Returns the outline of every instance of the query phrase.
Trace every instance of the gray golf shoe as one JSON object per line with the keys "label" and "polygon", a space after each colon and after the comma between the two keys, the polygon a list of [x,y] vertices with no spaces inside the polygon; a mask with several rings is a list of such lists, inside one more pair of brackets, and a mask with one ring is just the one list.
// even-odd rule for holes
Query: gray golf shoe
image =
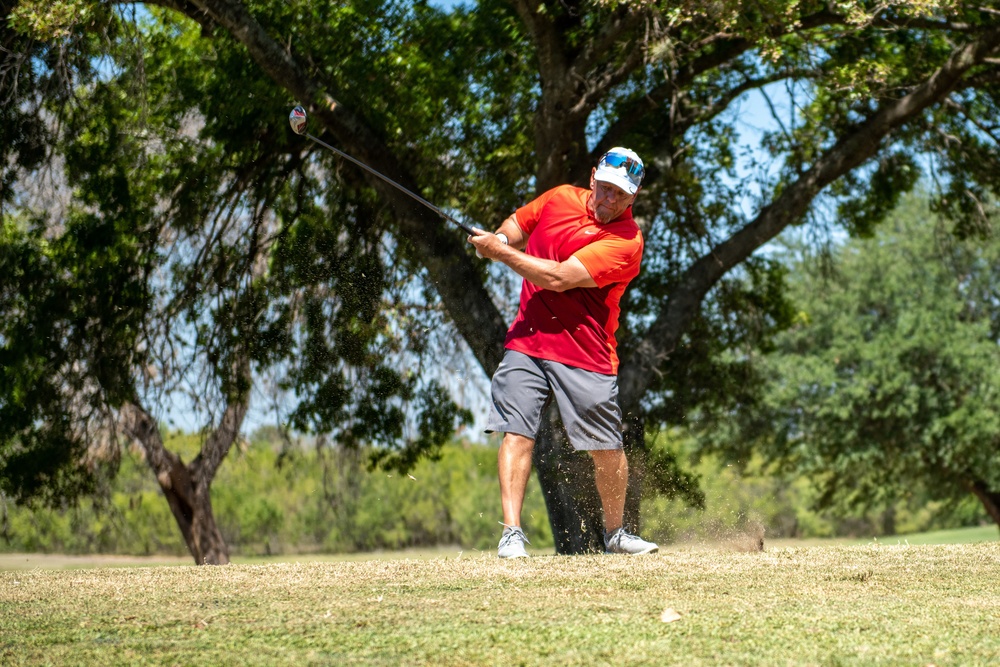
{"label": "gray golf shoe", "polygon": [[654,543],[646,541],[635,535],[630,534],[623,527],[616,530],[609,535],[605,535],[605,541],[606,553],[617,554],[640,555],[658,551],[658,545]]}
{"label": "gray golf shoe", "polygon": [[529,556],[524,546],[530,543],[520,527],[505,527],[500,541],[498,547],[498,558],[528,558]]}

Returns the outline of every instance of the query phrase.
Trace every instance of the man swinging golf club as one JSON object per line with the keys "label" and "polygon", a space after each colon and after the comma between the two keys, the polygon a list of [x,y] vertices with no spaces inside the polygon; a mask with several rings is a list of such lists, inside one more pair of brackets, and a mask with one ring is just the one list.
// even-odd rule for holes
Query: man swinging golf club
{"label": "man swinging golf club", "polygon": [[468,239],[482,256],[504,263],[523,278],[519,311],[506,336],[506,353],[492,379],[492,405],[486,431],[505,433],[498,455],[504,530],[497,551],[501,558],[527,557],[527,538],[519,525],[522,504],[531,469],[532,452],[545,406],[554,398],[573,448],[589,452],[594,462],[596,483],[604,512],[606,552],[638,555],[656,551],[658,546],[628,532],[622,525],[629,466],[622,447],[622,414],[618,405],[616,333],[619,324],[620,300],[630,280],[639,273],[644,239],[630,212],[645,171],[641,159],[630,149],[614,148],[603,155],[591,175],[589,190],[566,185],[549,190],[508,217],[494,235],[479,229]]}

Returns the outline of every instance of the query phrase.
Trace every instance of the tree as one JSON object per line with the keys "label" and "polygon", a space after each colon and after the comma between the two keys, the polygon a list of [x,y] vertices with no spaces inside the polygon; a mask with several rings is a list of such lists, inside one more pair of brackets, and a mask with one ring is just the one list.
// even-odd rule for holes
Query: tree
{"label": "tree", "polygon": [[[53,505],[95,488],[103,474],[114,470],[121,454],[115,433],[121,432],[143,443],[145,454],[197,563],[227,562],[228,552],[212,516],[209,494],[210,482],[237,434],[246,410],[250,356],[245,348],[229,348],[208,373],[224,397],[224,408],[199,457],[187,465],[165,448],[150,401],[150,372],[184,360],[181,354],[159,355],[180,339],[170,320],[185,309],[183,293],[159,309],[164,294],[159,270],[164,229],[152,180],[129,176],[136,168],[162,178],[140,137],[127,131],[136,109],[128,105],[128,87],[101,80],[94,59],[104,51],[95,48],[94,33],[48,43],[23,39],[15,52],[24,74],[5,89],[23,100],[18,106],[44,144],[46,160],[63,159],[64,170],[54,177],[49,190],[37,193],[42,205],[22,200],[17,216],[4,217],[1,263],[6,280],[2,304],[4,320],[0,334],[3,358],[0,442],[4,443],[4,491],[19,500],[41,499]],[[118,49],[109,55],[123,59],[120,23],[100,8],[84,17],[94,32],[102,31]],[[241,280],[249,272],[215,273],[219,288],[215,296],[231,302]],[[39,161],[18,163],[7,173],[24,182],[37,173]],[[74,189],[63,212],[44,205],[59,189]],[[226,323],[199,333],[206,346]],[[38,73],[29,63],[34,57],[47,63]],[[212,266],[212,260],[199,262],[202,269]]]}
{"label": "tree", "polygon": [[[110,12],[84,6],[88,30],[72,40],[63,37],[58,15],[43,15],[36,26],[52,43],[22,39],[12,51],[23,61],[43,59],[42,76],[13,81],[8,90],[23,97],[24,125],[36,130],[55,183],[35,199],[23,197],[4,218],[0,262],[8,281],[2,294],[0,405],[3,491],[19,501],[41,500],[54,505],[95,490],[103,477],[115,471],[124,438],[139,442],[196,563],[228,563],[228,549],[211,510],[211,483],[238,436],[249,405],[253,370],[281,360],[291,385],[311,393],[291,415],[293,425],[319,424],[342,440],[413,442],[386,464],[403,466],[414,454],[444,441],[464,415],[434,382],[393,367],[396,336],[387,336],[382,306],[392,306],[390,276],[377,241],[378,229],[358,231],[358,221],[370,221],[372,209],[361,200],[346,202],[334,189],[322,208],[307,204],[320,188],[321,172],[287,178],[303,162],[275,149],[267,126],[249,134],[241,118],[226,123],[224,112],[177,102],[177,89],[227,109],[226,79],[206,79],[193,67],[207,54],[183,40],[168,40],[169,25],[140,34],[150,41],[148,54],[131,31],[143,28]],[[176,396],[188,401],[207,423],[200,453],[189,463],[165,447],[158,417]],[[22,186],[38,176],[41,160],[22,150],[7,174]],[[48,203],[58,189],[69,190],[65,211],[54,210]],[[243,54],[214,48],[211,54],[242,67]],[[212,118],[205,141],[194,141],[200,119]],[[109,57],[111,72],[97,72],[94,59]],[[411,406],[412,430],[399,418]],[[281,105],[263,91],[262,105]]]}
{"label": "tree", "polygon": [[[489,227],[535,193],[561,182],[584,184],[597,157],[611,145],[629,144],[650,164],[636,211],[648,240],[644,273],[625,304],[619,383],[635,492],[648,485],[698,498],[670,459],[646,462],[645,430],[680,421],[695,408],[719,410],[755,400],[756,381],[747,354],[786,324],[789,312],[782,294],[782,268],[757,251],[791,225],[808,224],[823,231],[822,206],[839,205],[838,223],[854,234],[872,230],[922,171],[916,153],[934,154],[940,180],[939,207],[971,229],[983,221],[979,202],[996,189],[995,95],[1000,24],[992,7],[928,3],[700,3],[490,0],[444,12],[424,4],[363,0],[340,4],[207,0],[150,2],[157,46],[177,57],[201,52],[212,57],[181,59],[190,82],[161,99],[177,120],[182,109],[196,109],[205,124],[196,136],[223,151],[246,150],[247,164],[264,165],[239,193],[262,193],[283,183],[311,183],[338,172],[332,158],[277,130],[280,102],[305,104],[326,139],[416,192]],[[490,374],[501,358],[505,319],[493,299],[493,273],[476,260],[453,229],[380,180],[339,171],[350,191],[310,186],[285,202],[257,197],[282,231],[309,200],[325,211],[346,211],[360,222],[366,209],[390,246],[396,273],[426,288],[416,305],[438,305],[484,371]],[[552,429],[540,438],[535,455],[560,553],[597,549],[600,523],[597,505],[584,498],[587,485],[561,482],[582,460],[567,453]],[[736,107],[753,91],[772,104],[775,130],[766,133],[756,152],[741,153]],[[26,30],[41,30],[56,6],[94,7],[85,0],[41,4],[24,0],[20,16]],[[131,42],[152,62],[159,52],[137,38]],[[202,222],[216,207],[183,209]],[[68,34],[93,31],[86,22],[69,22]],[[628,499],[628,521],[637,523],[637,495]],[[190,195],[211,190],[201,182],[182,190]],[[238,182],[227,167],[215,182]],[[430,444],[431,439],[416,438],[411,454]]]}
{"label": "tree", "polygon": [[819,502],[824,505],[872,506],[919,491],[936,500],[958,501],[972,493],[983,505],[988,515],[1000,525],[1000,468],[996,456],[1000,435],[1000,357],[996,284],[1000,247],[994,234],[983,240],[961,240],[928,209],[926,199],[916,196],[907,199],[870,241],[849,241],[833,248],[828,263],[821,260],[806,247],[795,258],[791,286],[800,310],[795,327],[780,336],[777,349],[761,361],[768,370],[767,410],[742,415],[741,428],[720,439],[729,450],[752,446],[773,461],[817,480],[822,493]]}

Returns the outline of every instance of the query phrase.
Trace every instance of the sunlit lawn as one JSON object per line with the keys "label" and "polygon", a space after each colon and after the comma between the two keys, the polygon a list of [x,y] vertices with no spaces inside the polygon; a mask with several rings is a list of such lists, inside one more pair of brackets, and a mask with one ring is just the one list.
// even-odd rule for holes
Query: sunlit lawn
{"label": "sunlit lawn", "polygon": [[105,567],[81,569],[10,569],[0,572],[0,664],[365,665],[431,664],[436,665],[993,665],[1000,664],[1000,586],[1000,542],[993,540],[952,545],[874,542],[862,545],[767,546],[763,552],[744,552],[707,545],[679,546],[646,557],[598,556],[562,557],[541,555],[524,562],[499,561],[494,555],[450,550],[377,559],[298,562],[236,563],[223,567]]}

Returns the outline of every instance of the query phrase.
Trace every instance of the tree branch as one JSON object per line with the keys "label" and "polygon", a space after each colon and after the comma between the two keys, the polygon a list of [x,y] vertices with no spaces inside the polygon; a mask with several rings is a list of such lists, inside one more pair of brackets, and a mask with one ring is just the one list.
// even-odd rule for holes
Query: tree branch
{"label": "tree branch", "polygon": [[[433,217],[419,204],[382,180],[366,175],[368,182],[390,205],[396,216],[399,235],[414,247],[417,257],[426,268],[452,320],[484,370],[491,373],[501,359],[506,325],[486,289],[461,235],[452,227]],[[413,191],[419,191],[414,178],[392,152],[361,119],[323,90],[319,82],[307,75],[290,53],[269,35],[240,2],[233,0],[192,0],[178,7],[191,18],[201,11],[227,31],[245,47],[258,66],[275,82],[303,102],[320,123],[356,158]],[[152,0],[156,4],[175,9],[179,6],[173,0]]]}
{"label": "tree branch", "polygon": [[[748,80],[739,85],[725,91],[725,93],[706,106],[696,109],[694,113],[688,114],[682,111],[678,114],[678,125],[683,128],[706,122],[726,110],[732,102],[745,93],[763,88],[773,83],[789,80],[796,80],[814,78],[818,76],[818,71],[809,69],[797,69],[755,79]],[[775,118],[778,117],[768,99],[768,104]],[[682,104],[685,109],[690,107],[686,104]]]}
{"label": "tree branch", "polygon": [[192,544],[190,507],[194,504],[194,491],[189,471],[178,456],[165,448],[156,420],[140,404],[128,402],[122,405],[119,411],[119,426],[124,434],[141,445],[145,454],[147,462],[161,487],[172,492],[167,498],[187,544]]}
{"label": "tree branch", "polygon": [[[650,113],[676,98],[678,92],[689,88],[694,80],[708,72],[733,62],[755,46],[755,42],[743,37],[734,37],[721,32],[701,41],[691,49],[692,58],[680,64],[667,80],[634,101],[630,108],[623,110],[616,121],[599,141],[592,157],[598,156],[612,146],[621,143],[621,139],[640,123],[648,121]],[[823,10],[802,18],[793,30],[773,33],[774,38],[831,25],[843,24],[843,16]],[[682,114],[679,110],[672,114],[673,124],[671,136],[682,136],[692,124],[702,119],[703,114]]]}
{"label": "tree branch", "polygon": [[616,46],[620,44],[624,35],[630,35],[650,16],[649,12],[626,4],[622,4],[614,19],[605,24],[596,39],[590,42],[570,66],[567,75],[568,80],[586,82],[582,95],[569,106],[571,113],[588,115],[599,100],[605,96],[607,91],[626,80],[641,64],[647,56],[647,44],[631,43],[625,40],[631,47],[629,54],[618,66],[605,69],[602,73],[597,72],[598,66],[608,61]]}
{"label": "tree branch", "polygon": [[881,28],[904,29],[916,29],[932,31],[963,33],[981,33],[985,30],[983,26],[961,22],[928,19],[923,17],[904,17],[896,18],[881,16],[872,20],[872,26]]}
{"label": "tree branch", "polygon": [[995,127],[986,126],[969,113],[968,109],[963,105],[951,98],[947,98],[944,103],[947,107],[954,110],[962,116],[966,121],[992,140],[993,143],[1000,147],[1000,135],[998,135]]}
{"label": "tree branch", "polygon": [[192,465],[196,477],[201,481],[210,481],[214,479],[218,469],[238,437],[249,406],[250,360],[244,355],[237,363],[238,367],[234,372],[240,376],[240,386],[246,388],[235,393],[227,399],[226,407],[218,424],[204,441],[199,455]]}
{"label": "tree branch", "polygon": [[974,41],[955,50],[943,66],[905,97],[890,103],[827,151],[795,182],[791,184],[751,222],[695,262],[685,273],[670,295],[667,307],[663,309],[641,342],[621,365],[623,372],[619,380],[623,409],[637,411],[640,398],[654,380],[690,322],[695,316],[705,295],[726,273],[806,213],[816,195],[825,187],[875,155],[882,140],[891,132],[915,117],[928,107],[942,101],[960,82],[965,73],[996,51],[1000,42],[1000,29],[993,29]]}

